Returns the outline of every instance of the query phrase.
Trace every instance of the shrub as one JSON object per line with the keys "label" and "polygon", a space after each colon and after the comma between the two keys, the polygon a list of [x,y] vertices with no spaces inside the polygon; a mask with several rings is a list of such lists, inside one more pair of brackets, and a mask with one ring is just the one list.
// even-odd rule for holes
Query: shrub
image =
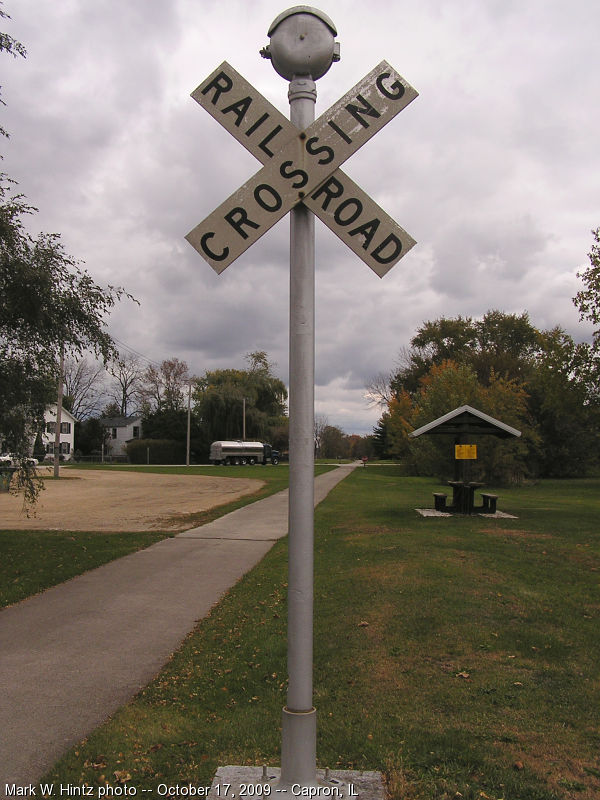
{"label": "shrub", "polygon": [[139,439],[127,443],[127,453],[129,461],[134,464],[180,464],[185,463],[185,445],[181,442],[168,439]]}

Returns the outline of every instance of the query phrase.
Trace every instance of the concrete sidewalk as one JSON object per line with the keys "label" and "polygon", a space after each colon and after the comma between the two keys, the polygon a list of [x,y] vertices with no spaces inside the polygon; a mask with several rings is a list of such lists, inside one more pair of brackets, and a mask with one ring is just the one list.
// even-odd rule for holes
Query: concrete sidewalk
{"label": "concrete sidewalk", "polygon": [[[190,631],[232,585],[263,558],[275,541],[287,534],[288,490],[233,512],[206,525],[191,530],[93,570],[0,612],[0,797],[5,797],[5,784],[34,784],[67,749],[82,739],[152,679]],[[346,465],[315,478],[315,504],[319,503],[356,465]]]}

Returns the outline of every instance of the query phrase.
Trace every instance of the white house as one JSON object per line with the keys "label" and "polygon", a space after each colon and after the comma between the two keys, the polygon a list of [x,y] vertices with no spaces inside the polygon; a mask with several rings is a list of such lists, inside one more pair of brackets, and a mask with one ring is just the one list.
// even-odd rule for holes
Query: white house
{"label": "white house", "polygon": [[126,444],[132,440],[141,438],[142,434],[142,418],[139,416],[125,417],[102,418],[100,422],[107,431],[108,435],[108,454],[114,456],[126,456]]}
{"label": "white house", "polygon": [[[76,419],[70,412],[63,408],[61,412],[60,441],[60,448],[59,452],[64,458],[64,460],[72,460],[75,449],[75,425]],[[46,410],[44,416],[44,429],[42,433],[42,440],[46,454],[53,454],[54,450],[57,410],[57,406],[53,405]]]}

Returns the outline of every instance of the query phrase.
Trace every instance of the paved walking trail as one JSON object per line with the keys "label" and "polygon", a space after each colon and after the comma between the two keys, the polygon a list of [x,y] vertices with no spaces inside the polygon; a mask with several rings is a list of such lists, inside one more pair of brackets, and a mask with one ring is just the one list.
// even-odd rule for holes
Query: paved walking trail
{"label": "paved walking trail", "polygon": [[[87,735],[153,678],[195,625],[237,580],[262,559],[276,540],[287,534],[288,490],[284,491],[206,524],[105,565],[0,611],[0,797],[5,797],[5,784],[34,785],[64,752]],[[315,478],[315,505],[320,502],[356,465],[346,465]]]}

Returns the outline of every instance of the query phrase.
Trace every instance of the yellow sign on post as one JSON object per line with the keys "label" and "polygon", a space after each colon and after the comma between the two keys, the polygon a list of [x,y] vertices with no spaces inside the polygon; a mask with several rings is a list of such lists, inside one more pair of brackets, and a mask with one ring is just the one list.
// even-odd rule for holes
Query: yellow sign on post
{"label": "yellow sign on post", "polygon": [[473,444],[463,444],[461,445],[455,445],[455,460],[477,460],[477,445]]}

